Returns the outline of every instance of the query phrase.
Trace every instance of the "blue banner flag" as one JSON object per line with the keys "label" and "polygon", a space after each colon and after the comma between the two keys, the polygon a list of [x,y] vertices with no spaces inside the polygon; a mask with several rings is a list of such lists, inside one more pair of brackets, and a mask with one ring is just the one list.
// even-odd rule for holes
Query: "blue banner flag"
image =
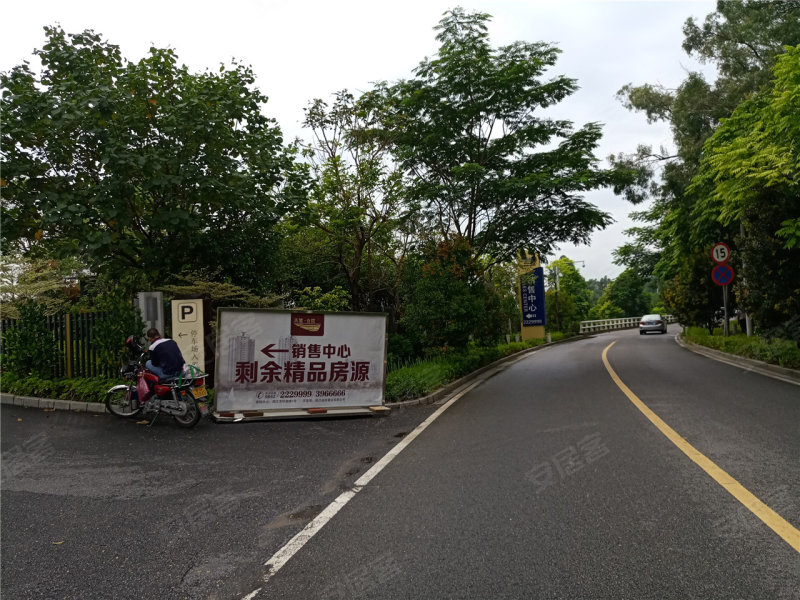
{"label": "blue banner flag", "polygon": [[545,301],[544,274],[542,266],[533,270],[532,274],[522,275],[521,280],[522,320],[523,326],[546,326]]}

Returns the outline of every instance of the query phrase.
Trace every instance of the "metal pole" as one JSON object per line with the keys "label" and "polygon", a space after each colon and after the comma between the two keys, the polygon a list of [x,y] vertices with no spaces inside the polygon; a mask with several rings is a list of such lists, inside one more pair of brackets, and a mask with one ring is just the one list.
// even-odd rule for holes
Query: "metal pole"
{"label": "metal pole", "polygon": [[66,328],[66,346],[65,350],[66,374],[67,379],[72,379],[72,371],[73,351],[71,335],[71,326],[70,315],[68,312],[65,316]]}
{"label": "metal pole", "polygon": [[729,321],[728,298],[728,287],[726,284],[723,288],[724,317],[723,333],[724,337],[729,337]]}
{"label": "metal pole", "polygon": [[[752,319],[747,311],[745,311],[746,335],[750,338],[753,334],[753,324]],[[743,222],[740,221],[740,233],[742,240],[744,240],[745,234],[745,230]],[[743,275],[745,268],[745,262],[743,257],[742,262],[742,267]],[[742,281],[743,287],[746,287],[746,280],[742,276]]]}

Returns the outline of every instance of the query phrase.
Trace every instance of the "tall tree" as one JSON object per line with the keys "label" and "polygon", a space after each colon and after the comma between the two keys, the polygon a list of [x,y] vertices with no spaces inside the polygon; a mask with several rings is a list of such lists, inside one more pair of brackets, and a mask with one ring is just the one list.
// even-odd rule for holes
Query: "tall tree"
{"label": "tall tree", "polygon": [[257,287],[269,268],[269,233],[290,197],[287,181],[296,182],[291,155],[283,150],[280,132],[274,121],[263,114],[266,97],[254,88],[252,70],[241,65],[195,74],[179,64],[173,50],[152,48],[146,57],[134,63],[123,59],[119,49],[91,31],[67,36],[59,27],[47,27],[47,43],[36,53],[43,66],[38,75],[25,63],[2,75],[4,125],[2,135],[4,250],[14,246],[33,252],[83,256],[95,272],[137,272],[149,281],[162,281],[185,268],[223,271],[234,281]]}
{"label": "tall tree", "polygon": [[[617,157],[619,164],[638,167],[640,171],[639,187],[629,197],[637,201],[650,196],[653,205],[632,215],[644,225],[631,230],[634,240],[617,250],[615,262],[637,270],[643,275],[654,273],[668,285],[680,285],[682,292],[691,293],[692,286],[702,286],[701,280],[693,276],[695,269],[686,262],[715,241],[727,241],[735,245],[740,226],[732,221],[698,220],[697,210],[703,199],[696,188],[689,187],[700,166],[705,143],[723,119],[728,118],[741,101],[769,87],[770,71],[786,45],[800,44],[800,3],[744,0],[718,1],[716,11],[707,16],[702,25],[689,18],[684,27],[684,49],[701,60],[713,63],[717,68],[717,79],[711,84],[699,73],[690,73],[676,91],[655,85],[625,86],[619,94],[628,108],[644,112],[650,121],[664,120],[671,125],[675,146],[675,153],[641,147],[634,156]],[[696,288],[697,297],[707,295],[701,287]],[[659,172],[661,181],[647,180]]]}
{"label": "tall tree", "polygon": [[301,219],[320,230],[327,239],[333,255],[347,280],[351,309],[355,311],[363,310],[371,306],[375,292],[387,284],[379,267],[382,257],[395,258],[396,233],[400,225],[400,209],[404,191],[402,174],[392,162],[387,143],[373,136],[365,136],[364,132],[375,128],[381,119],[381,106],[376,104],[374,94],[357,99],[347,91],[340,91],[330,106],[321,99],[315,99],[306,110],[304,125],[313,133],[313,141],[304,147],[304,155],[309,161],[315,178],[310,201]]}
{"label": "tall tree", "polygon": [[601,136],[600,125],[591,122],[576,130],[569,121],[546,119],[537,112],[562,100],[578,88],[574,79],[561,76],[545,79],[546,70],[554,65],[560,50],[545,43],[516,42],[496,49],[490,45],[486,26],[491,16],[458,8],[447,12],[436,28],[440,46],[435,58],[423,60],[414,71],[414,78],[378,88],[375,93],[385,96],[392,113],[386,124],[397,158],[411,177],[410,193],[429,225],[444,240],[464,239],[478,256],[489,256],[494,263],[512,260],[520,248],[545,255],[559,242],[586,243],[591,232],[609,225],[611,217],[583,199],[586,191],[629,181],[630,173],[600,169],[593,153]]}
{"label": "tall tree", "polygon": [[800,314],[800,247],[796,247],[799,238],[791,234],[792,224],[800,220],[800,186],[797,175],[800,165],[800,45],[778,57],[774,70],[774,86],[740,104],[729,119],[725,120],[706,143],[701,167],[690,188],[700,197],[694,212],[696,222],[710,227],[717,223],[730,226],[740,225],[745,234],[737,240],[741,276],[737,282],[737,295],[750,313],[756,316],[761,326],[767,328],[776,327]]}

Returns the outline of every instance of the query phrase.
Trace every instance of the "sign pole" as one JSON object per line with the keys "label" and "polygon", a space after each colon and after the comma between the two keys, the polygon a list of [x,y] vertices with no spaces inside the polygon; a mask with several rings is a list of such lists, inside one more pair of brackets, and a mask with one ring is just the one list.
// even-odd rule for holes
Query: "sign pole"
{"label": "sign pole", "polygon": [[728,287],[726,284],[723,288],[724,319],[723,332],[724,337],[729,337],[729,321],[728,298]]}

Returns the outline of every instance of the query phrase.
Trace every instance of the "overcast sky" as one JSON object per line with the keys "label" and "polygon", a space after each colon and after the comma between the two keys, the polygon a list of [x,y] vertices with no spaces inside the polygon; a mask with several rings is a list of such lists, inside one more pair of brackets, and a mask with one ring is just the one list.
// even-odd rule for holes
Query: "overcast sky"
{"label": "overcast sky", "polygon": [[[44,44],[43,26],[59,24],[70,34],[91,28],[119,47],[127,59],[140,60],[151,46],[173,48],[182,62],[197,71],[214,68],[233,59],[253,67],[260,90],[270,98],[265,113],[278,121],[287,141],[305,134],[300,126],[304,108],[313,97],[328,98],[336,90],[367,91],[375,81],[407,78],[422,59],[437,52],[434,28],[445,11],[458,5],[493,15],[489,31],[493,46],[520,40],[551,42],[564,51],[552,73],[576,78],[581,89],[548,114],[572,120],[578,126],[590,121],[603,123],[604,136],[597,154],[602,159],[612,153],[632,152],[638,144],[670,145],[671,136],[666,126],[647,124],[644,116],[626,111],[614,96],[625,83],[659,83],[673,88],[684,79],[688,70],[708,70],[682,52],[682,23],[691,15],[701,20],[716,7],[714,0],[611,1],[565,0],[471,1],[411,0],[388,2],[377,0],[245,0],[141,3],[73,0],[34,1],[6,3],[1,13],[4,25],[0,37],[0,70],[4,71],[32,57],[32,51]],[[604,231],[595,233],[590,246],[563,246],[561,252],[576,261],[585,278],[615,277],[623,269],[612,263],[612,250],[626,241],[623,231],[632,225],[628,215],[634,208],[608,191],[598,191],[586,197],[614,216],[616,223]]]}

